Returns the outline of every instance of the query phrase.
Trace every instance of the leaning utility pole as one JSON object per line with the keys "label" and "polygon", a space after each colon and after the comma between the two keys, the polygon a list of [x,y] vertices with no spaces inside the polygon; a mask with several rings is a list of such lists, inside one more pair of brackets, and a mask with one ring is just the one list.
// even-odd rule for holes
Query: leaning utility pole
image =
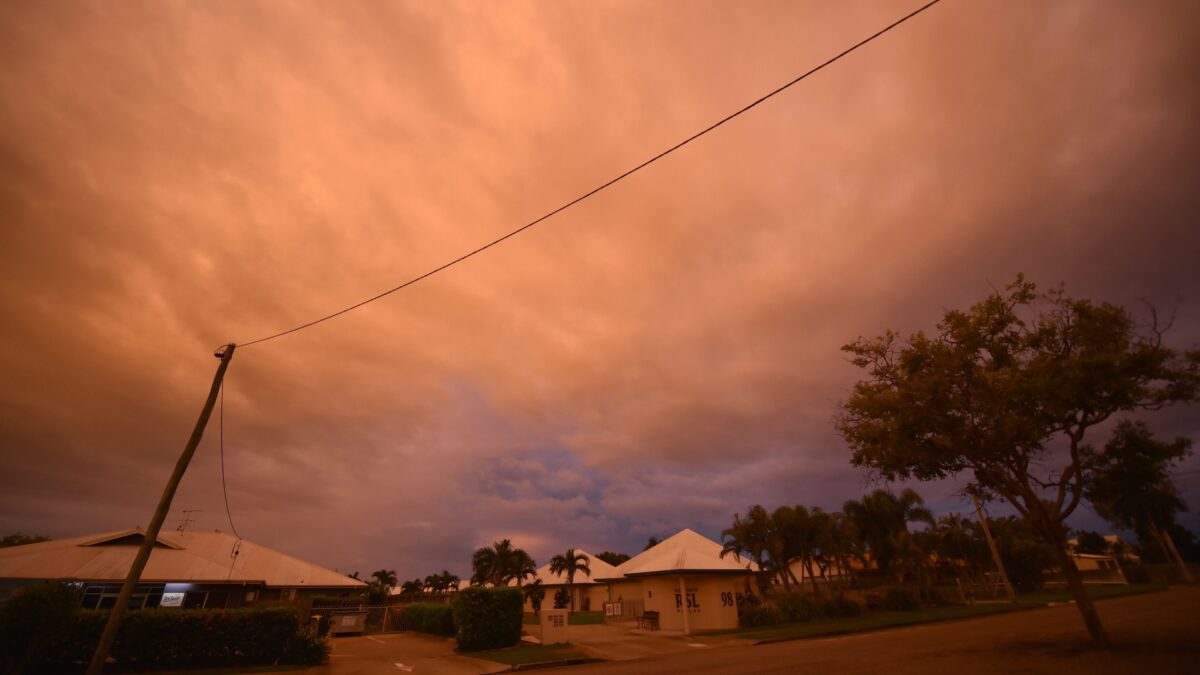
{"label": "leaning utility pole", "polygon": [[221,348],[214,354],[220,361],[210,391],[191,436],[187,443],[163,492],[160,501],[144,536],[144,540],[137,554],[109,616],[87,671],[87,675],[100,675],[133,592],[147,563],[180,482],[199,444],[220,390],[223,378],[236,346],[231,343]]}
{"label": "leaning utility pole", "polygon": [[1015,594],[1007,576],[1006,571],[993,538],[992,537],[988,523],[982,512],[980,503],[976,494],[972,491],[971,496],[976,510],[977,516],[980,522],[992,555],[997,567],[1008,598],[1010,602],[1016,603]]}

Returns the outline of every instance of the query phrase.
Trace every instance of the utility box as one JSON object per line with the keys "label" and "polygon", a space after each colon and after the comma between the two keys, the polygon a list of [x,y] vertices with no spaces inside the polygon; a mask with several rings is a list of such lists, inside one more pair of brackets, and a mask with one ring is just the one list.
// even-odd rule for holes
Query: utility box
{"label": "utility box", "polygon": [[564,609],[541,610],[542,645],[547,645],[567,642],[568,610]]}
{"label": "utility box", "polygon": [[366,626],[367,612],[363,610],[354,609],[352,610],[335,610],[330,617],[329,626],[329,635],[335,635],[357,633],[364,633]]}

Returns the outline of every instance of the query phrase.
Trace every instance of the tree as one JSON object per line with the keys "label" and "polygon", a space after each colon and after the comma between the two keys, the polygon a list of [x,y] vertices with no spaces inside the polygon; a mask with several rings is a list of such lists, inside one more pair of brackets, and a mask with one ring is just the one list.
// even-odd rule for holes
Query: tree
{"label": "tree", "polygon": [[24,545],[49,541],[50,537],[39,535],[26,535],[20,532],[16,532],[8,535],[0,539],[0,548]]}
{"label": "tree", "polygon": [[367,595],[369,603],[377,605],[385,602],[391,590],[397,583],[396,571],[392,570],[380,569],[372,573],[372,581],[368,582]]}
{"label": "tree", "polygon": [[[590,576],[591,572],[589,564],[590,559],[587,555],[570,547],[563,555],[555,555],[550,562],[549,571],[553,574],[561,576],[566,575],[568,588],[573,587],[575,575],[578,571]],[[570,611],[574,612],[574,595],[572,592],[570,600]]]}
{"label": "tree", "polygon": [[596,555],[597,558],[615,567],[631,559],[631,555],[609,551],[605,551]]}
{"label": "tree", "polygon": [[69,583],[48,582],[18,588],[6,601],[0,604],[0,665],[5,673],[22,673],[29,667],[32,671],[49,649],[75,636],[71,635],[73,619],[79,609],[82,592]]}
{"label": "tree", "polygon": [[1004,498],[1033,524],[1054,551],[1085,624],[1096,645],[1109,646],[1109,640],[1065,545],[1064,521],[1078,506],[1088,473],[1084,440],[1087,431],[1119,412],[1155,408],[1195,398],[1200,371],[1200,352],[1178,353],[1162,344],[1163,329],[1155,319],[1142,331],[1123,307],[1070,298],[1060,289],[1039,295],[1034,285],[1020,276],[1002,292],[997,290],[966,311],[948,310],[931,336],[919,331],[904,341],[895,331],[843,346],[854,364],[868,373],[840,406],[835,423],[853,452],[852,462],[889,479],[935,480],[968,471],[976,486]]}
{"label": "tree", "polygon": [[536,573],[536,566],[533,560],[524,550],[513,547],[509,538],[495,542],[491,547],[484,547],[475,551],[472,558],[472,572],[471,583],[477,585],[490,584],[496,587],[504,586],[515,580],[519,586],[526,577]]}
{"label": "tree", "polygon": [[1092,476],[1084,492],[1100,516],[1116,527],[1135,530],[1142,538],[1148,536],[1162,547],[1166,558],[1175,560],[1185,581],[1192,582],[1191,574],[1175,546],[1169,532],[1178,512],[1188,508],[1180,497],[1169,477],[1169,470],[1173,464],[1190,454],[1191,439],[1180,437],[1169,443],[1157,440],[1147,425],[1141,422],[1121,421],[1101,453],[1092,453]]}
{"label": "tree", "polygon": [[902,584],[910,569],[920,564],[925,554],[916,545],[908,529],[908,522],[921,522],[931,525],[935,524],[932,515],[923,505],[923,499],[909,487],[898,496],[887,490],[877,490],[863,497],[861,501],[849,500],[843,506],[843,511],[854,524],[860,541],[870,552],[872,559],[884,575],[896,575]]}
{"label": "tree", "polygon": [[540,615],[540,609],[546,593],[542,583],[541,579],[537,579],[531,583],[525,586],[523,593],[525,599],[529,601],[533,609],[535,616]]}
{"label": "tree", "polygon": [[1108,552],[1108,543],[1103,536],[1096,532],[1082,530],[1075,533],[1075,544],[1074,549],[1076,553],[1099,555],[1106,555]]}
{"label": "tree", "polygon": [[424,582],[419,578],[403,582],[401,586],[401,596],[405,599],[411,601],[420,596],[425,586]]}
{"label": "tree", "polygon": [[423,583],[423,587],[425,591],[435,595],[445,595],[449,593],[457,591],[460,581],[459,577],[450,573],[446,569],[440,573],[426,576]]}
{"label": "tree", "polygon": [[[733,524],[722,532],[723,547],[721,553],[722,558],[732,553],[738,560],[744,555],[756,564],[759,570],[766,573],[758,576],[761,593],[768,590],[772,578],[778,578],[781,571],[770,542],[772,526],[771,517],[761,505],[755,505],[749,508],[744,519],[735,512]],[[786,589],[790,590],[790,580],[785,576],[781,580]]]}
{"label": "tree", "polygon": [[651,536],[648,540],[643,550],[643,551],[648,550],[653,547],[658,545],[661,541],[657,537]]}

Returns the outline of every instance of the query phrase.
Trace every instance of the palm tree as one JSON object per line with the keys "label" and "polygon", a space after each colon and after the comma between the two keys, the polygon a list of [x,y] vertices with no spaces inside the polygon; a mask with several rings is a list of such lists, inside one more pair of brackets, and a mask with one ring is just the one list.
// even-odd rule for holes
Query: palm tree
{"label": "palm tree", "polygon": [[388,590],[397,584],[397,579],[396,572],[392,570],[381,569],[374,572],[371,575],[380,586]]}
{"label": "palm tree", "polygon": [[534,611],[535,616],[540,615],[540,609],[545,596],[546,591],[542,584],[541,580],[537,579],[532,583],[524,587],[523,595],[526,600],[530,601]]}
{"label": "palm tree", "polygon": [[[553,574],[560,576],[566,573],[568,588],[573,586],[575,574],[580,571],[590,576],[589,556],[570,547],[565,554],[554,556],[550,562],[549,571]],[[572,592],[570,603],[570,611],[574,612],[574,595]]]}
{"label": "palm tree", "polygon": [[368,583],[367,596],[371,604],[381,604],[386,601],[391,589],[397,584],[397,577],[394,570],[381,569],[372,573],[372,581]]}
{"label": "palm tree", "polygon": [[420,578],[408,581],[405,581],[401,586],[401,591],[402,597],[404,597],[411,601],[421,593],[424,587],[424,583]]}
{"label": "palm tree", "polygon": [[779,566],[775,519],[760,505],[753,505],[748,511],[745,519],[735,513],[733,525],[722,532],[724,543],[721,553],[722,557],[731,553],[740,560],[743,553],[757,565],[765,574],[759,577],[760,583],[760,592],[766,590],[770,583],[770,578],[780,578],[786,589],[790,591],[790,580],[787,575],[786,566]]}
{"label": "palm tree", "polygon": [[536,573],[536,566],[532,558],[522,549],[514,548],[508,538],[494,543],[491,547],[484,547],[475,551],[472,558],[472,574],[471,583],[475,585],[490,584],[495,587],[507,585],[509,581],[516,580],[519,587],[524,578]]}
{"label": "palm tree", "polygon": [[903,583],[905,572],[905,567],[920,563],[921,557],[909,535],[908,522],[934,523],[932,513],[924,507],[922,498],[912,489],[906,489],[898,496],[889,491],[881,489],[863,497],[861,501],[850,500],[844,504],[843,511],[854,523],[860,541],[869,549],[871,557],[885,574],[896,572]]}

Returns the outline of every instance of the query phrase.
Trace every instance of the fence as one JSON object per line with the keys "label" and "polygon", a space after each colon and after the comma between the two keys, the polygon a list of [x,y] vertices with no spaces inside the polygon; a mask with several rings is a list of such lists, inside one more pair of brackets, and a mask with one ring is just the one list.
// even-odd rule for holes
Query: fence
{"label": "fence", "polygon": [[404,605],[381,605],[377,606],[359,605],[342,605],[338,606],[316,606],[311,609],[310,616],[317,617],[322,626],[327,625],[333,615],[341,612],[350,611],[367,612],[364,634],[374,634],[390,632],[398,632],[404,630],[402,620],[404,609]]}
{"label": "fence", "polygon": [[613,623],[633,620],[640,616],[643,612],[643,601],[639,600],[623,600],[619,602],[605,603],[604,610],[604,621],[607,623]]}

